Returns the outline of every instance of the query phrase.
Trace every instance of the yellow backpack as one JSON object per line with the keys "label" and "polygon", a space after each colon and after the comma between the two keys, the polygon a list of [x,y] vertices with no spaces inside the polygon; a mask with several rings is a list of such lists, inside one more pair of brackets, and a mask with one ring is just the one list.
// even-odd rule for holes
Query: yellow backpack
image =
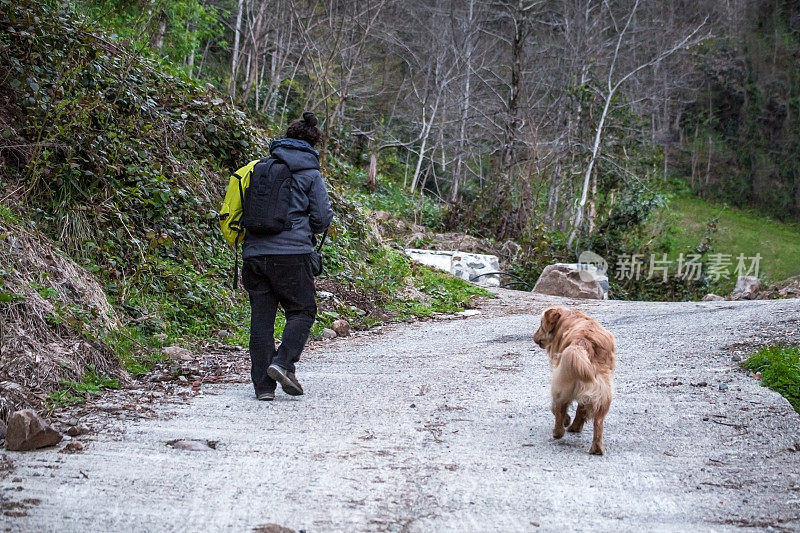
{"label": "yellow backpack", "polygon": [[250,178],[253,168],[260,160],[254,160],[239,169],[230,177],[229,182],[219,215],[219,220],[223,236],[230,245],[236,247],[243,241],[245,230],[240,225],[243,209],[243,203],[244,193],[249,186]]}
{"label": "yellow backpack", "polygon": [[245,231],[240,225],[243,211],[243,205],[244,193],[249,185],[253,168],[260,160],[254,160],[237,170],[230,178],[229,182],[219,215],[219,221],[223,236],[228,243],[235,248],[234,278],[233,285],[234,290],[238,288],[238,256],[239,246],[244,239]]}

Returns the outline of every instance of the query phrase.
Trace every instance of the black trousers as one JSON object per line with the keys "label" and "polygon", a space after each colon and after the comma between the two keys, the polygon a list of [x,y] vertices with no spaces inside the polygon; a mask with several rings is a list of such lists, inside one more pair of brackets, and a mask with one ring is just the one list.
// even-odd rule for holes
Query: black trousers
{"label": "black trousers", "polygon": [[[266,375],[269,364],[275,364],[293,373],[307,341],[317,311],[314,280],[308,254],[295,255],[271,255],[248,258],[243,261],[242,276],[243,285],[248,292],[251,306],[251,324],[249,345],[251,361],[251,375],[256,394],[274,391],[277,383]],[[283,308],[286,320],[280,346],[276,352],[274,338],[274,327],[278,304]]]}

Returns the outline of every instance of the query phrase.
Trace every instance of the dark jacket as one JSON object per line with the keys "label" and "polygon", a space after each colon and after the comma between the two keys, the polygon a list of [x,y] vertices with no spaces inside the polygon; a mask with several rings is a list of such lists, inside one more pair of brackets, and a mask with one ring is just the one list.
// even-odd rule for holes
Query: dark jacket
{"label": "dark jacket", "polygon": [[271,155],[282,160],[288,165],[294,180],[292,199],[289,214],[292,225],[292,229],[273,235],[251,235],[247,233],[244,239],[242,257],[246,258],[267,255],[307,254],[313,251],[312,235],[324,232],[329,226],[333,217],[333,213],[328,195],[319,167],[318,153],[308,142],[296,139],[287,138],[273,141],[270,147]]}

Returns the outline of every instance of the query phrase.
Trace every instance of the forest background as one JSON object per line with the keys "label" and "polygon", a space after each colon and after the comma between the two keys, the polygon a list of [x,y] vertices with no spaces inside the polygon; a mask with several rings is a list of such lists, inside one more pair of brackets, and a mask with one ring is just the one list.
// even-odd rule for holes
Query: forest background
{"label": "forest background", "polygon": [[[407,261],[399,248],[441,246],[455,235],[478,251],[499,254],[507,271],[530,283],[553,261],[574,262],[582,250],[594,250],[614,268],[624,257],[696,254],[706,266],[717,254],[761,256],[761,276],[772,283],[800,274],[800,4],[792,1],[492,0],[271,0],[74,0],[69,2],[0,0],[0,281],[4,380],[30,379],[31,360],[58,345],[51,372],[39,370],[31,390],[63,390],[62,377],[82,378],[114,352],[130,373],[144,373],[166,345],[216,339],[243,346],[247,337],[246,300],[229,289],[233,256],[220,237],[215,217],[230,172],[259,156],[305,110],[316,112],[325,135],[319,150],[337,214],[319,288],[335,296],[322,304],[314,335],[341,316],[356,327],[462,309],[481,290]],[[695,300],[712,291],[728,293],[736,277],[725,278],[611,279],[615,299]]]}
{"label": "forest background", "polygon": [[[731,206],[749,208],[782,221],[800,221],[800,69],[800,8],[796,2],[751,0],[683,2],[520,0],[355,1],[247,0],[113,1],[81,3],[89,18],[103,23],[136,48],[175,64],[189,76],[213,84],[257,121],[279,132],[305,109],[324,117],[323,156],[340,158],[365,171],[363,186],[374,192],[381,177],[407,193],[425,196],[444,209],[430,224],[504,242],[511,239],[523,247],[513,262],[515,271],[531,282],[549,260],[573,260],[581,250],[592,249],[610,260],[637,253],[711,252],[714,248],[694,231],[692,247],[680,236],[682,223],[695,224],[696,209],[667,220],[653,216],[675,195],[688,193]],[[686,296],[689,288],[660,287],[654,292],[629,281],[616,292],[638,298],[665,291],[673,298]],[[703,223],[712,242],[718,211]],[[798,273],[778,267],[775,278]]]}

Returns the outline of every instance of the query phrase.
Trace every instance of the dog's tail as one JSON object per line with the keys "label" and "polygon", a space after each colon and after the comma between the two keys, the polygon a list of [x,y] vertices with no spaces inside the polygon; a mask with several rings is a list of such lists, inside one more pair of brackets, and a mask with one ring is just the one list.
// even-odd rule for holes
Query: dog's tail
{"label": "dog's tail", "polygon": [[583,346],[573,344],[562,351],[560,364],[559,365],[564,373],[578,380],[585,381],[592,381],[595,375],[595,371],[589,357],[587,349]]}

